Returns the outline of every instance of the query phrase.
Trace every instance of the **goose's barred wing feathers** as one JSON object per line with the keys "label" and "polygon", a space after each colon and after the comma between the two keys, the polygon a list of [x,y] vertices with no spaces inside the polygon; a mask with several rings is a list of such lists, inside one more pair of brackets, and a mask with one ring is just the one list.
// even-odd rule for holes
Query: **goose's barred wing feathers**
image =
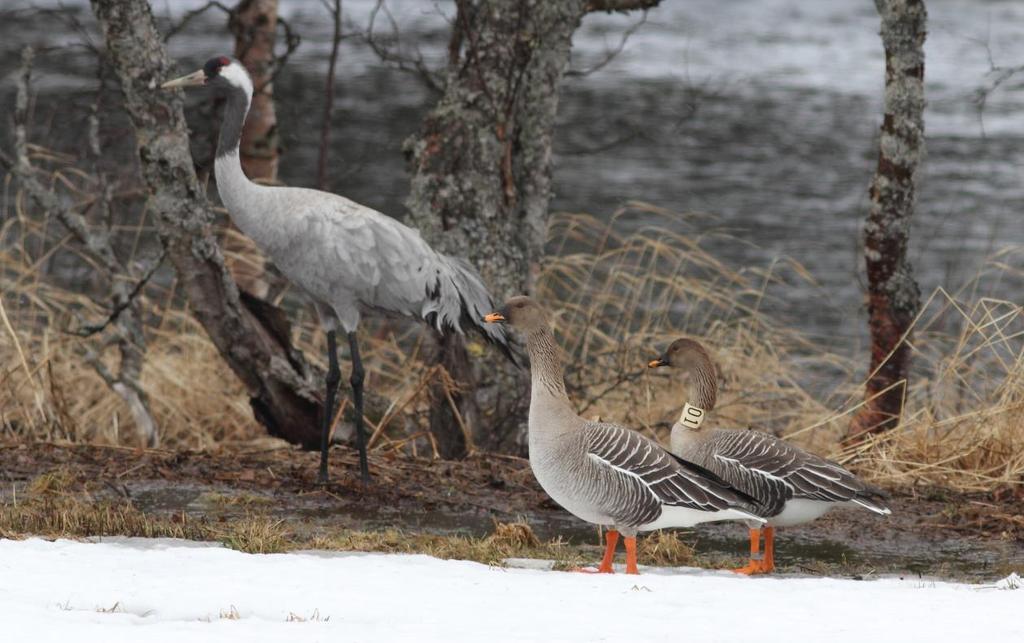
{"label": "goose's barred wing feathers", "polygon": [[705,511],[720,511],[728,509],[737,509],[753,513],[756,509],[746,498],[746,494],[738,493],[717,476],[689,462],[681,461],[644,436],[620,426],[606,423],[586,422],[583,433],[588,455],[595,461],[636,481],[638,490],[649,497],[649,502],[659,505],[679,506]]}
{"label": "goose's barred wing feathers", "polygon": [[840,465],[805,451],[771,435],[754,431],[717,430],[707,445],[713,452],[712,457],[706,460],[714,463],[713,469],[725,480],[756,498],[769,516],[778,513],[789,498],[797,498],[839,503],[849,501],[855,502],[880,513],[890,513],[884,504],[878,501],[881,496],[878,489],[864,483]]}

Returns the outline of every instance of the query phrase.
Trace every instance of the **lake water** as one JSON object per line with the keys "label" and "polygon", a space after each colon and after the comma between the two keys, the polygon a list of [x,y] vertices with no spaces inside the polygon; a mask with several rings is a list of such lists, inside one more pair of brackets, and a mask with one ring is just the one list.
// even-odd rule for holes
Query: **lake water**
{"label": "lake water", "polygon": [[[698,234],[726,229],[737,241],[708,238],[707,245],[732,266],[764,265],[788,256],[805,265],[818,284],[788,291],[775,309],[794,324],[844,353],[862,350],[865,336],[859,231],[868,206],[867,188],[876,160],[884,64],[874,4],[868,0],[748,0],[665,0],[632,35],[621,54],[597,72],[565,80],[555,147],[553,209],[608,216],[622,203],[636,199],[678,211],[709,214],[689,223]],[[1024,72],[992,94],[981,125],[974,91],[992,81],[991,66],[1024,65],[1024,3],[1017,0],[929,0],[930,23],[927,44],[927,156],[922,171],[910,253],[922,291],[963,285],[994,251],[1024,243],[1022,164],[1024,160]],[[341,49],[333,130],[331,190],[400,217],[409,182],[400,148],[436,98],[415,76],[383,65],[356,34]],[[284,149],[281,179],[294,185],[313,185],[323,82],[331,29],[320,1],[281,0],[282,13],[304,40],[275,85]],[[0,28],[0,97],[11,106],[18,47],[27,42],[40,46],[69,45],[80,38],[65,21],[24,17],[25,2],[4,0]],[[57,105],[79,119],[95,82],[86,51],[74,48],[41,54],[37,71],[41,106]],[[453,3],[421,0],[388,0],[407,52],[419,51],[428,64],[442,61]],[[232,45],[221,15],[209,13],[170,42],[171,51],[188,71],[213,54],[230,52]],[[573,69],[586,69],[602,59],[640,15],[588,16],[574,41]],[[344,0],[348,32],[363,31],[375,0]],[[992,295],[1019,300],[1021,281],[1008,278],[985,285]],[[203,1],[155,1],[158,14],[178,16]],[[78,9],[88,28],[92,21],[84,2],[64,2]]]}

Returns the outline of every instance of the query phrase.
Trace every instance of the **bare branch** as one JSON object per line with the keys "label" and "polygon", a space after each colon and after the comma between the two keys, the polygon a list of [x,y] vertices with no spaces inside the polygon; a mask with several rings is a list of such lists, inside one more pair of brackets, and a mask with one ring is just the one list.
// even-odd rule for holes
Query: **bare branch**
{"label": "bare branch", "polygon": [[623,13],[635,10],[646,10],[658,6],[661,0],[590,0],[585,7],[585,12],[618,12]]}
{"label": "bare branch", "polygon": [[[0,160],[9,167],[31,200],[44,211],[54,214],[69,232],[100,264],[110,285],[110,293],[114,311],[106,322],[83,336],[93,335],[113,324],[117,332],[111,343],[117,342],[120,354],[119,370],[116,376],[109,371],[93,349],[87,351],[86,359],[105,382],[128,406],[136,422],[140,437],[147,446],[156,446],[158,439],[157,427],[149,410],[147,396],[140,383],[145,351],[145,339],[138,307],[138,296],[155,270],[156,266],[130,291],[125,278],[130,272],[113,251],[110,226],[90,227],[84,216],[65,204],[61,198],[37,179],[29,157],[27,129],[33,51],[27,46],[23,51],[15,107],[15,135],[16,157],[13,161],[1,153]],[[94,113],[90,118],[90,151],[97,157],[101,154],[98,135],[91,131],[100,127]],[[100,204],[108,208],[113,191],[105,185]]]}
{"label": "bare branch", "polygon": [[164,35],[163,39],[165,43],[180,32],[195,18],[211,9],[216,8],[226,13],[230,16],[234,14],[234,9],[229,7],[215,0],[211,0],[201,7],[186,12],[180,21],[172,25]]}
{"label": "bare branch", "polygon": [[143,276],[127,294],[121,302],[117,304],[109,315],[102,323],[83,326],[68,332],[81,337],[88,337],[103,331],[112,323],[116,322],[122,313],[132,305],[153,276],[161,266],[166,255],[166,250],[162,249],[158,256],[152,261],[150,266]]}
{"label": "bare branch", "polygon": [[27,169],[28,163],[28,157],[26,131],[29,114],[31,72],[34,55],[34,50],[29,45],[22,50],[22,65],[18,80],[14,118],[15,126],[15,152],[18,164],[23,164]]}
{"label": "bare branch", "polygon": [[327,0],[321,0],[332,16],[333,23],[332,46],[325,87],[324,105],[321,129],[317,168],[317,187],[322,190],[326,189],[326,172],[332,115],[334,104],[334,91],[335,73],[339,49],[342,38],[341,19],[342,11],[341,0],[333,0],[333,6],[329,4]]}
{"label": "bare branch", "polygon": [[[386,0],[378,0],[371,12],[367,28],[363,35],[364,40],[382,62],[391,64],[400,70],[415,73],[430,90],[437,92],[443,91],[443,82],[439,74],[427,66],[421,54],[417,51],[413,57],[404,55],[400,52],[401,34],[397,23],[386,4]],[[379,42],[374,32],[377,17],[382,11],[389,21],[395,46],[393,50]]]}
{"label": "bare branch", "polygon": [[[274,82],[290,57],[297,49],[301,43],[301,38],[284,18],[277,16],[277,25],[283,29],[284,33],[285,52],[279,55],[275,55],[272,64],[272,70],[267,81],[253,88],[255,93],[261,93],[267,85]],[[165,43],[178,34],[194,19],[212,9],[217,9],[227,14],[230,25],[234,21],[237,14],[237,7],[230,7],[216,0],[210,0],[204,5],[185,13],[181,20],[171,26],[163,36],[163,40]],[[244,56],[243,50],[238,57]]]}
{"label": "bare branch", "polygon": [[587,76],[604,68],[610,63],[623,51],[628,40],[635,32],[647,22],[648,12],[645,8],[642,13],[641,18],[627,28],[623,33],[617,46],[607,51],[602,59],[588,68],[582,69],[571,69],[566,72],[566,76],[579,77]]}

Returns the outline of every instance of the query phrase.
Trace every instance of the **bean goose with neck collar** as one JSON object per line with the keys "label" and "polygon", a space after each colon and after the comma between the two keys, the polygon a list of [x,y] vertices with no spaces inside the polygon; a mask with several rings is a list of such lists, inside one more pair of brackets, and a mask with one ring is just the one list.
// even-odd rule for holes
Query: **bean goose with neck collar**
{"label": "bean goose with neck collar", "polygon": [[531,368],[531,389],[528,425],[529,460],[537,481],[552,499],[580,519],[608,528],[606,552],[598,571],[610,574],[619,533],[625,538],[627,573],[638,573],[636,557],[636,533],[670,527],[688,527],[705,522],[725,520],[760,521],[751,500],[707,470],[674,456],[652,441],[624,427],[613,424],[585,420],[577,415],[566,393],[559,349],[544,308],[526,296],[509,299],[502,309],[484,318],[490,323],[507,323],[524,335]]}
{"label": "bean goose with neck collar", "polygon": [[259,185],[250,181],[241,168],[239,149],[242,127],[252,100],[253,86],[250,76],[239,61],[223,56],[209,59],[200,71],[163,83],[162,89],[206,86],[227,97],[214,166],[218,192],[233,222],[263,250],[290,281],[306,291],[314,302],[327,337],[328,367],[324,408],[321,418],[321,456],[318,480],[327,483],[329,436],[340,372],[337,359],[336,330],[346,332],[352,363],[351,381],[361,479],[369,481],[363,413],[363,372],[356,331],[364,311],[384,312],[421,318],[442,334],[462,333],[463,325],[470,325],[514,359],[503,328],[483,324],[480,318],[494,306],[480,275],[465,261],[436,252],[420,236],[419,232],[385,215],[335,194],[304,188]]}
{"label": "bean goose with neck collar", "polygon": [[680,377],[689,379],[687,400],[678,420],[671,429],[670,450],[674,455],[694,462],[712,471],[730,484],[756,499],[759,515],[768,520],[764,528],[764,554],[760,550],[762,524],[750,523],[751,556],[748,565],[734,571],[746,574],[768,573],[774,569],[774,529],[812,521],[838,506],[858,506],[883,515],[892,513],[884,503],[884,492],[863,482],[837,463],[824,459],[768,434],[749,430],[709,429],[705,419],[714,408],[717,396],[717,369],[705,348],[694,340],[683,338],[672,343],[663,355],[649,362],[650,368],[671,367]]}

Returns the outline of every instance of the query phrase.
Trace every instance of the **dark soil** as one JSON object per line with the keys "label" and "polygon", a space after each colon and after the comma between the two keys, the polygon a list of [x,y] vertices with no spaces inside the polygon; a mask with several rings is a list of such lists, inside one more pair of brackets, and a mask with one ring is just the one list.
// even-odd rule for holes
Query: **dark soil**
{"label": "dark soil", "polygon": [[[562,511],[539,489],[525,459],[483,453],[455,463],[376,453],[371,455],[372,484],[365,488],[357,481],[355,453],[339,446],[332,451],[331,485],[316,485],[317,454],[285,448],[223,448],[213,451],[187,452],[37,443],[0,445],[0,500],[6,503],[24,493],[35,478],[48,472],[63,471],[71,491],[98,500],[123,500],[151,514],[183,513],[214,518],[258,509],[287,520],[292,527],[329,525],[366,530],[394,527],[411,532],[481,536],[490,533],[496,523],[525,519],[542,539],[560,537],[571,542],[597,545],[596,530]],[[865,511],[840,509],[808,525],[780,530],[776,560],[782,571],[862,576],[877,573],[989,579],[1024,569],[1024,497],[1019,493],[965,495],[939,489],[893,490],[891,517],[880,517]],[[698,527],[690,536],[703,560],[710,565],[735,564],[746,549],[746,529],[732,522]]]}

